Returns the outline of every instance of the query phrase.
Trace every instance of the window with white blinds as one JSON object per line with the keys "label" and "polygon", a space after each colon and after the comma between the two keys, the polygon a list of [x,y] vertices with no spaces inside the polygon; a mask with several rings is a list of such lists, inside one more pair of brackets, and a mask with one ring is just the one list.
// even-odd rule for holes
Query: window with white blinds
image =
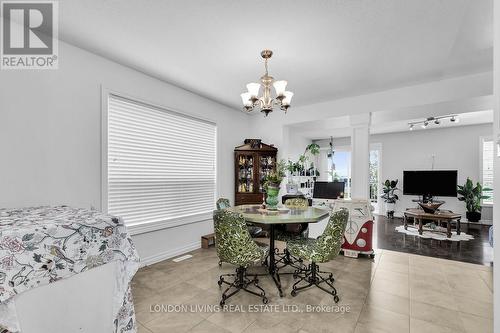
{"label": "window with white blinds", "polygon": [[179,221],[211,213],[214,207],[216,188],[216,124],[111,94],[108,97],[107,179],[107,205],[109,213],[122,217],[127,225],[138,225],[148,223],[163,224],[167,226],[181,224]]}
{"label": "window with white blinds", "polygon": [[[482,162],[481,179],[483,187],[493,189],[493,168],[494,148],[493,139],[482,139]],[[493,191],[484,191],[484,195],[490,196],[490,199],[484,199],[483,202],[485,204],[493,204]]]}

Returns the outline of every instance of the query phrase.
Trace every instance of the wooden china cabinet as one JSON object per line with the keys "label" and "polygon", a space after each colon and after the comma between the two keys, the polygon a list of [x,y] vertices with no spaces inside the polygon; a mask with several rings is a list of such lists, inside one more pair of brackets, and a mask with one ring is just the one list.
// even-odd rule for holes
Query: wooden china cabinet
{"label": "wooden china cabinet", "polygon": [[244,144],[235,148],[235,205],[252,204],[258,204],[263,202],[263,185],[265,177],[276,168],[277,153],[278,149],[273,146],[262,143],[260,139],[245,139]]}

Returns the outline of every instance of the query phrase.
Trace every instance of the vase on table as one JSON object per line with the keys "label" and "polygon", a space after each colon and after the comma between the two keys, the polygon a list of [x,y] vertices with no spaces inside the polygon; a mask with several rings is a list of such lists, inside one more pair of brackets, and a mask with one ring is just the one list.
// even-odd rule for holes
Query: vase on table
{"label": "vase on table", "polygon": [[268,185],[266,193],[267,193],[266,204],[267,204],[267,208],[273,210],[277,209],[278,202],[279,186],[272,185]]}

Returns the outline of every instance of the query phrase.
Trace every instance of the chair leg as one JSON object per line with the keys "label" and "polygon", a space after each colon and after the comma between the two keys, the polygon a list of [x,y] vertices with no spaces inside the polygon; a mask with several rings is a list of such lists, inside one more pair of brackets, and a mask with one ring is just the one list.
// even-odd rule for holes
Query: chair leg
{"label": "chair leg", "polygon": [[[258,274],[249,275],[254,278],[250,279],[248,278],[249,276],[245,267],[240,266],[236,270],[236,274],[226,274],[220,275],[218,283],[220,288],[223,284],[229,285],[223,292],[221,297],[220,306],[223,307],[227,299],[238,293],[239,291],[243,290],[249,293],[257,296],[261,298],[263,303],[267,305],[268,301],[264,289],[258,285]],[[224,277],[234,277],[234,281],[232,283],[225,281]],[[253,291],[247,287],[251,285],[255,286],[259,291]]]}
{"label": "chair leg", "polygon": [[[294,256],[285,248],[283,254],[277,254],[281,256],[281,257],[277,262],[276,260],[276,264],[282,264],[281,266],[277,266],[278,271],[288,266],[293,267],[296,271],[297,269],[301,270],[303,265],[303,260]],[[292,272],[280,273],[281,274],[294,274],[293,270]]]}
{"label": "chair leg", "polygon": [[[315,262],[311,262],[305,270],[298,270],[294,272],[294,278],[299,278],[299,280],[292,285],[292,290],[291,294],[294,298],[298,292],[313,286],[315,286],[329,294],[333,296],[335,303],[338,303],[339,299],[336,288],[331,284],[334,282],[333,273],[329,272],[320,271],[318,266]],[[299,284],[304,281],[308,284],[299,287]],[[328,277],[324,277],[320,274],[328,274]],[[323,286],[324,283],[327,287]]]}

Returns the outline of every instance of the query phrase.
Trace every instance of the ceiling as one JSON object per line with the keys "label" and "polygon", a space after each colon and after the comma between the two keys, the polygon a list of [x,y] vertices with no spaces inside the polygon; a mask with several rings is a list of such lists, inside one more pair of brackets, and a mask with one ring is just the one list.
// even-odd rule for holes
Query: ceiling
{"label": "ceiling", "polygon": [[493,0],[351,0],[319,1],[276,0],[272,1],[198,0],[173,1],[65,0],[60,2],[60,39],[237,109],[241,108],[239,94],[245,90],[245,84],[259,79],[264,70],[260,55],[261,49],[270,48],[275,54],[270,62],[270,74],[276,78],[289,80],[289,89],[295,92],[293,105],[302,105],[377,91],[449,77],[492,70]]}
{"label": "ceiling", "polygon": [[[352,128],[350,125],[349,116],[343,116],[319,121],[298,123],[290,126],[292,132],[296,135],[300,135],[308,139],[315,140],[327,139],[331,136],[338,138],[351,136]],[[459,113],[449,113],[458,115],[459,122],[452,122],[443,119],[439,125],[430,122],[427,129],[422,129],[419,124],[414,126],[414,131],[428,130],[471,125],[485,124],[493,122],[493,110],[483,110],[478,111]],[[393,121],[376,121],[374,118],[370,127],[370,134],[382,134],[409,131],[409,122],[419,121],[424,120],[427,116],[423,117],[406,119],[396,119]]]}

